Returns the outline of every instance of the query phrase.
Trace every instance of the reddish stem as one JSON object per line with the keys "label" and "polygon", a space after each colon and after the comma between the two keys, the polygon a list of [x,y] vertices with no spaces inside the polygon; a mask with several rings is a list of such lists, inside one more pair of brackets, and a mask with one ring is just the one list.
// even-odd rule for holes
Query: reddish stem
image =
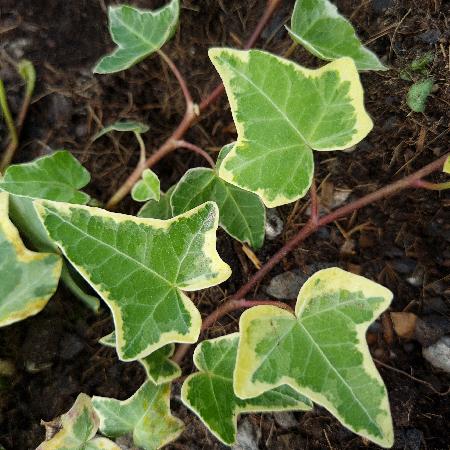
{"label": "reddish stem", "polygon": [[[376,191],[314,220],[313,210],[318,204],[316,197],[316,189],[314,183],[312,184],[311,199],[311,217],[304,227],[276,253],[252,276],[248,282],[244,285],[227,301],[209,315],[203,322],[202,331],[209,327],[224,315],[237,309],[241,309],[240,303],[247,293],[256,285],[287,255],[295,249],[308,237],[320,228],[332,222],[376,201],[392,196],[407,188],[412,188],[417,187],[417,181],[430,174],[442,168],[446,160],[449,155],[447,154],[407,177],[386,186]],[[177,362],[181,362],[189,349],[190,345],[183,344],[178,347],[173,359]]]}
{"label": "reddish stem", "polygon": [[215,168],[215,164],[214,161],[208,153],[199,147],[195,145],[184,140],[179,140],[174,142],[178,149],[179,148],[185,148],[202,156],[209,164],[212,168]]}

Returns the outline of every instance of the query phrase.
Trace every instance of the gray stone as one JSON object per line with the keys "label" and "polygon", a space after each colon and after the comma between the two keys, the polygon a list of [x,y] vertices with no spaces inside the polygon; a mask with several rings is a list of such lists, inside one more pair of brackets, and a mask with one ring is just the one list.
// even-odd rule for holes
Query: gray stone
{"label": "gray stone", "polygon": [[296,427],[300,424],[299,423],[295,416],[292,412],[275,412],[277,413],[273,413],[273,416],[275,421],[277,425],[284,429],[287,429]]}
{"label": "gray stone", "polygon": [[267,294],[278,299],[288,300],[292,300],[297,298],[299,291],[301,287],[307,279],[307,275],[302,275],[297,271],[288,271],[283,273],[272,278],[269,284],[265,290]]}
{"label": "gray stone", "polygon": [[445,336],[438,340],[435,344],[428,347],[423,348],[422,352],[423,356],[432,366],[445,372],[450,374],[450,336]]}
{"label": "gray stone", "polygon": [[272,240],[277,238],[281,234],[283,230],[284,224],[282,220],[279,216],[275,207],[272,209],[267,209],[266,216],[266,220],[265,231],[267,239]]}
{"label": "gray stone", "polygon": [[259,430],[255,429],[249,418],[244,418],[241,422],[238,427],[237,437],[236,440],[236,444],[232,446],[232,450],[259,450],[258,442],[260,438],[260,434]]}

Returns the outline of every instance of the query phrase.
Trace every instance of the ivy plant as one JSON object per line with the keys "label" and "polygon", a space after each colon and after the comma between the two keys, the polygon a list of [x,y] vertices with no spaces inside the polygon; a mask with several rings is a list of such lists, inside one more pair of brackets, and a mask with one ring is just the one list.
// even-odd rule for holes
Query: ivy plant
{"label": "ivy plant", "polygon": [[[237,132],[236,141],[223,147],[214,163],[207,151],[179,139],[205,107],[195,105],[179,70],[161,48],[176,33],[180,11],[180,0],[172,0],[154,12],[125,5],[109,7],[109,29],[116,48],[97,63],[95,73],[109,74],[128,69],[151,55],[160,55],[176,76],[187,103],[186,115],[175,133],[148,158],[142,135],[150,128],[141,122],[120,119],[97,132],[90,143],[110,132],[133,132],[140,146],[139,164],[121,189],[138,202],[146,202],[135,216],[110,211],[84,191],[91,175],[69,151],[61,150],[27,163],[10,165],[11,153],[0,181],[0,280],[0,327],[39,313],[56,289],[60,277],[73,293],[96,311],[100,307],[99,297],[110,309],[115,331],[99,340],[103,345],[115,348],[120,361],[137,361],[144,367],[146,380],[128,400],[80,395],[72,408],[49,426],[54,428],[39,450],[119,449],[113,439],[128,435],[139,449],[155,450],[178,438],[185,426],[170,410],[172,383],[182,375],[181,362],[186,345],[198,342],[200,334],[227,313],[246,307],[239,321],[239,331],[202,341],[193,352],[195,370],[182,381],[181,400],[223,444],[232,445],[236,442],[238,415],[251,412],[311,410],[313,402],[324,407],[350,430],[386,448],[393,445],[393,428],[386,389],[371,357],[364,336],[369,325],[389,306],[393,293],[373,281],[336,268],[319,271],[303,284],[293,312],[288,304],[267,300],[248,300],[244,297],[275,264],[273,259],[227,301],[203,321],[196,300],[189,293],[218,285],[228,279],[232,271],[216,250],[218,225],[233,238],[260,250],[264,243],[266,209],[298,201],[311,191],[311,218],[304,235],[343,216],[341,210],[318,220],[314,185],[314,152],[345,150],[358,144],[372,130],[372,121],[365,109],[363,88],[357,71],[386,69],[374,54],[361,44],[352,26],[328,0],[296,0],[289,32],[293,39],[315,55],[330,62],[314,70],[265,51],[212,48],[208,54],[223,82]],[[183,145],[206,158],[212,167],[191,168],[164,193],[152,167],[155,162]],[[448,188],[448,183],[432,184],[409,175],[407,187],[420,185],[439,190]],[[278,262],[305,237],[300,234],[273,256]],[[435,162],[432,170],[450,171],[449,159]],[[34,89],[33,71],[24,67],[24,77]],[[374,195],[355,203],[351,212],[375,199]],[[3,111],[8,111],[2,83],[0,101]],[[4,114],[12,136],[14,127],[11,114]]]}

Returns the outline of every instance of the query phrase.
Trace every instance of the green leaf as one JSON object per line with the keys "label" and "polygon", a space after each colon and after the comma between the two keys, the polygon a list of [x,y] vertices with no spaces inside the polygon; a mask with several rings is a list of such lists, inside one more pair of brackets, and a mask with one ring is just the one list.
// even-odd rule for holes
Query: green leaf
{"label": "green leaf", "polygon": [[433,62],[434,58],[434,52],[429,51],[425,53],[414,59],[410,65],[412,71],[423,71],[427,66]]}
{"label": "green leaf", "polygon": [[111,6],[109,10],[109,28],[112,39],[118,46],[112,53],[102,58],[97,64],[93,71],[101,74],[112,73],[127,69],[134,65],[161,48],[173,35],[177,29],[180,8],[179,0],[172,0],[169,4],[155,11],[143,10],[127,5]]}
{"label": "green leaf", "polygon": [[182,387],[181,397],[184,404],[196,413],[215,436],[225,444],[230,445],[235,444],[237,429],[237,416],[241,413],[292,410],[309,410],[312,406],[310,400],[298,393],[288,386],[281,386],[257,397],[245,400],[236,397],[233,388],[233,373],[235,366],[239,337],[238,332],[220,338],[204,341],[197,346],[194,355],[194,364],[200,371],[189,376],[185,381]]}
{"label": "green leaf", "polygon": [[118,121],[104,128],[94,136],[93,141],[94,141],[107,134],[112,131],[123,132],[133,132],[137,134],[144,134],[149,130],[149,126],[145,124],[135,121]]}
{"label": "green leaf", "polygon": [[159,201],[151,200],[149,201],[142,207],[138,213],[138,217],[148,218],[152,218],[165,220],[169,219],[173,217],[172,210],[170,202],[172,194],[176,186],[172,186],[166,193],[161,193]]}
{"label": "green leaf", "polygon": [[414,83],[410,88],[407,94],[407,103],[411,110],[415,112],[425,112],[426,103],[428,98],[431,93],[433,87],[434,81],[433,79],[427,79]]}
{"label": "green leaf", "polygon": [[180,435],[184,428],[183,422],[170,414],[170,384],[156,385],[150,381],[146,381],[133,396],[123,402],[115,399],[93,396],[94,407],[100,418],[100,429],[103,434],[112,438],[116,438],[124,435],[131,434],[135,445],[145,450],[152,450],[157,449],[176,439]]}
{"label": "green leaf", "polygon": [[219,221],[220,225],[229,235],[242,242],[248,242],[253,248],[260,248],[264,242],[265,226],[265,207],[257,195],[239,188],[221,179],[215,170],[204,168],[195,168],[187,171],[176,186],[171,198],[172,213],[179,214],[187,211],[206,201],[216,201],[220,212]]}
{"label": "green leaf", "polygon": [[[164,346],[144,358],[139,360],[146,372],[149,379],[155,384],[159,385],[173,380],[181,375],[181,370],[179,366],[170,359],[173,355],[175,348],[175,344],[169,344]],[[99,342],[105,346],[116,347],[116,335],[114,331],[112,333],[102,338]]]}
{"label": "green leaf", "polygon": [[40,444],[37,450],[120,450],[120,447],[108,439],[104,438],[95,438],[96,433],[99,425],[99,419],[94,411],[90,397],[85,394],[80,394],[72,407],[66,414],[62,415],[58,422],[52,421],[52,428],[56,426],[61,429],[50,439]]}
{"label": "green leaf", "polygon": [[240,341],[234,378],[234,388],[237,395],[242,398],[253,397],[283,384],[287,384],[310,399],[326,408],[340,420],[346,427],[384,447],[391,447],[393,443],[393,431],[388,399],[385,386],[371,358],[365,336],[368,327],[390,304],[393,294],[387,289],[368,279],[349,273],[337,268],[332,268],[318,271],[301,287],[296,306],[296,317],[287,311],[271,306],[257,306],[243,313],[240,320]]}
{"label": "green leaf", "polygon": [[12,165],[7,169],[3,178],[0,182],[0,189],[16,195],[33,198],[39,198],[64,202],[84,204],[88,202],[90,197],[85,193],[78,191],[88,184],[90,180],[89,173],[70,152],[64,150],[58,151],[50,155],[39,158],[32,162],[22,164]]}
{"label": "green leaf", "polygon": [[160,197],[160,182],[158,176],[154,172],[149,169],[145,169],[142,175],[142,179],[137,182],[133,187],[131,194],[134,200],[140,202],[144,202],[150,200],[154,200],[159,201]]}
{"label": "green leaf", "polygon": [[26,83],[26,96],[31,97],[33,93],[35,88],[36,78],[36,74],[35,69],[31,61],[27,60],[28,59],[24,59],[19,62],[17,66],[17,70],[20,75]]}
{"label": "green leaf", "polygon": [[229,278],[231,270],[220,258],[215,248],[218,219],[218,208],[213,202],[206,203],[195,209],[167,221],[134,217],[105,211],[97,208],[44,201],[35,201],[36,207],[50,236],[58,245],[69,260],[105,301],[112,310],[117,336],[117,349],[120,360],[133,360],[142,358],[171,342],[196,342],[200,329],[201,321],[200,314],[191,301],[181,290],[194,291],[215,285]]}
{"label": "green leaf", "polygon": [[365,137],[372,128],[372,123],[363,106],[363,91],[354,62],[349,58],[342,58],[316,70],[310,70],[278,57],[262,51],[241,51],[226,49],[211,49],[209,54],[224,83],[238,133],[237,143],[224,159],[219,168],[219,176],[226,181],[241,188],[258,194],[269,208],[292,202],[305,195],[311,184],[314,166],[312,149],[325,151],[349,148]]}
{"label": "green leaf", "polygon": [[450,174],[450,155],[446,160],[443,167],[443,172],[446,173]]}
{"label": "green leaf", "polygon": [[362,45],[349,21],[339,14],[336,7],[328,0],[297,0],[294,9],[291,22],[291,29],[288,30],[293,40],[303,46],[314,55],[325,60],[334,60],[343,57],[349,57],[354,60],[358,70],[384,70],[388,69],[378,60],[376,55]]}
{"label": "green leaf", "polygon": [[8,218],[8,194],[0,191],[0,320],[0,327],[8,325],[39,313],[45,306],[57,287],[61,271],[62,260],[58,255],[32,252],[25,248],[17,230]]}

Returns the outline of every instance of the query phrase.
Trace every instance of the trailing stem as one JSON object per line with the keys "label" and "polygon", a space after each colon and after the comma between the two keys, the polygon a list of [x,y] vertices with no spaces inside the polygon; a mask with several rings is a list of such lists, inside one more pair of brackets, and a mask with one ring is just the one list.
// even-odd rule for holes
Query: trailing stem
{"label": "trailing stem", "polygon": [[[320,217],[318,213],[318,201],[315,183],[313,182],[310,190],[311,204],[311,215],[306,225],[275,254],[229,299],[203,320],[202,331],[204,331],[225,315],[237,310],[252,306],[244,300],[247,293],[257,284],[287,255],[299,246],[303,241],[322,227],[368,205],[396,194],[407,188],[423,188],[423,177],[441,169],[450,154],[447,154],[412,174],[398,181],[392,183],[376,191]],[[173,359],[177,363],[181,362],[189,349],[190,345],[184,343],[178,347]]]}
{"label": "trailing stem", "polygon": [[[218,86],[203,100],[199,106],[194,104],[186,82],[174,63],[165,53],[159,50],[159,54],[173,72],[179,83],[186,101],[187,108],[184,116],[178,127],[173,133],[143,164],[139,164],[130,175],[109,200],[106,205],[107,210],[116,208],[119,202],[130,192],[134,185],[140,178],[143,172],[146,168],[150,168],[170,153],[178,148],[177,143],[192,126],[196,121],[200,113],[206,109],[222,95],[224,89],[222,84]],[[248,49],[254,46],[261,33],[266,26],[274,12],[281,4],[281,0],[268,0],[265,11],[250,38],[245,45],[243,49]]]}

